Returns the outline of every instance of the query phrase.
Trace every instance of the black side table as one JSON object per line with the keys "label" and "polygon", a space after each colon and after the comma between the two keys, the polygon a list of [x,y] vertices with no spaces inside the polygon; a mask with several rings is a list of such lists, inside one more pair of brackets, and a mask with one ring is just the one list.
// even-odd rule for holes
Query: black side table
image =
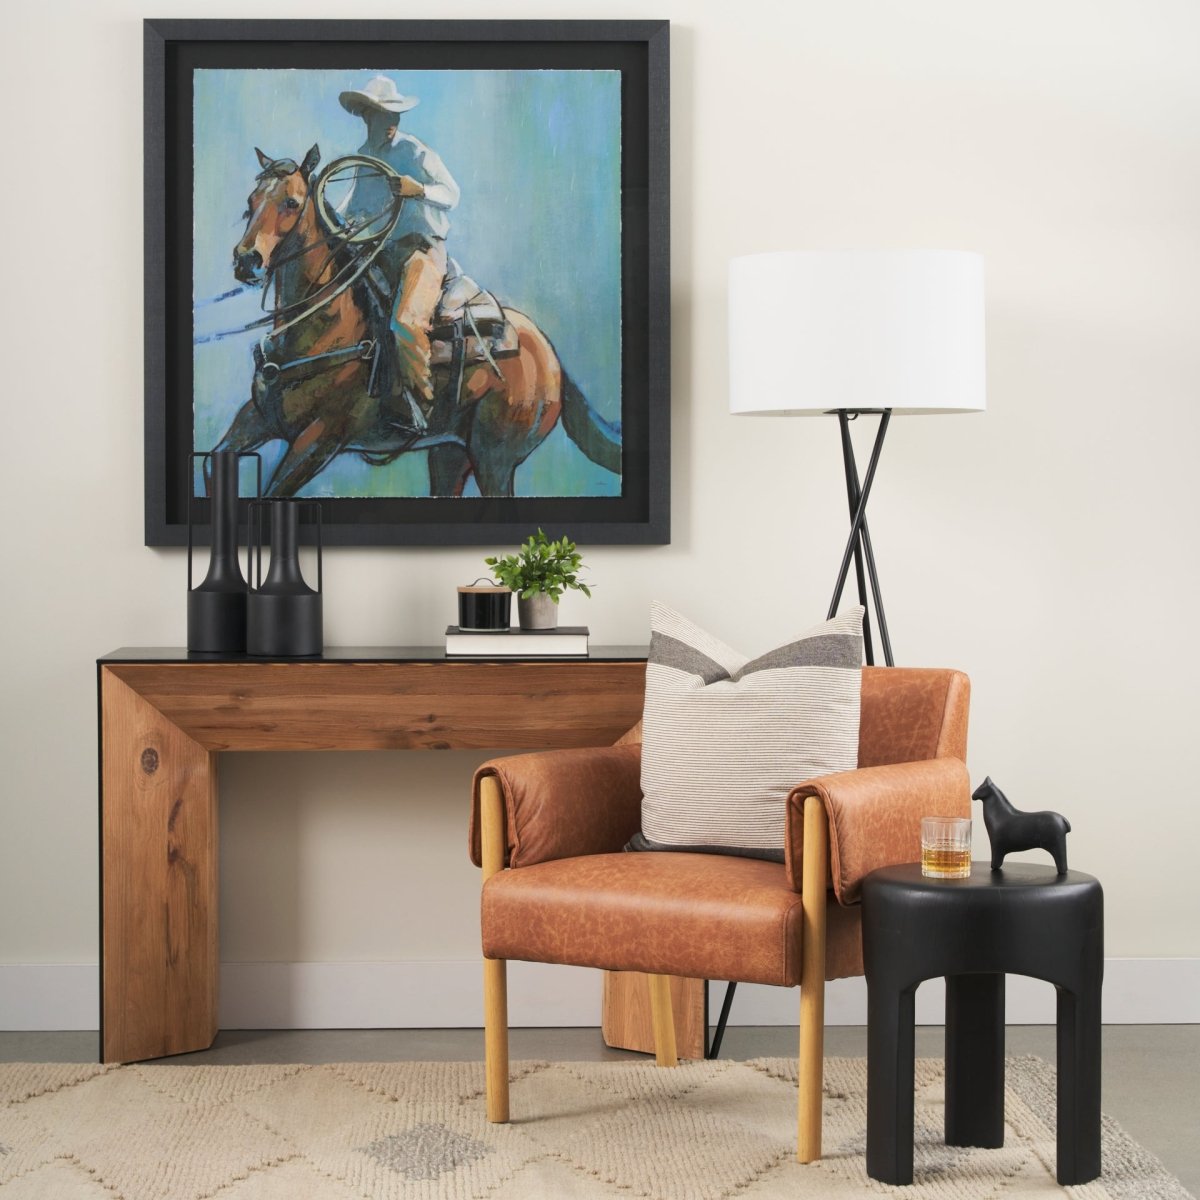
{"label": "black side table", "polygon": [[924,878],[917,863],[873,871],[863,883],[863,944],[868,993],[868,1078],[867,1173],[886,1184],[911,1184],[913,1176],[914,1080],[914,999],[917,986],[926,979],[946,977],[946,1085],[945,1140],[948,1145],[1002,1147],[1004,1132],[1004,973],[1023,974],[1053,983],[1057,990],[1057,1180],[1062,1185],[1082,1184],[1100,1175],[1101,990],[1103,967],[1103,894],[1096,878],[1073,870],[1059,877],[1051,867],[1013,863],[996,872],[977,862],[966,880]]}

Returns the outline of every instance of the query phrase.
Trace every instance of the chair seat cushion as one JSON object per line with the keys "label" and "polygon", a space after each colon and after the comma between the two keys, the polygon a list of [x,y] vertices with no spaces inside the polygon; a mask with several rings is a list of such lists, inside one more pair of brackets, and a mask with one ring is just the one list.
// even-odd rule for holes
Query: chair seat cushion
{"label": "chair seat cushion", "polygon": [[482,898],[483,949],[486,957],[567,964],[703,978],[794,986],[800,982],[801,896],[789,888],[783,864],[736,857],[666,852],[651,854],[621,853],[562,859],[497,873],[484,884]]}

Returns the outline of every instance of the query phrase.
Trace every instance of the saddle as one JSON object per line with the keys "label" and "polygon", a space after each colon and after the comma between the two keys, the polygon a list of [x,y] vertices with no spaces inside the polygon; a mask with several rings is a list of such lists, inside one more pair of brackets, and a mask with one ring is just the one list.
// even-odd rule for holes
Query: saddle
{"label": "saddle", "polygon": [[[513,355],[519,352],[518,337],[496,297],[463,272],[455,259],[448,259],[446,276],[430,332],[431,364],[434,368],[473,364]],[[373,395],[388,395],[393,391],[392,382],[400,376],[394,342],[390,334],[392,288],[382,271],[373,266],[367,274],[370,322],[376,343],[384,352],[377,357],[370,390]]]}
{"label": "saddle", "polygon": [[516,354],[519,350],[516,332],[504,316],[502,307],[494,295],[479,286],[474,279],[464,273],[455,260],[449,259],[446,279],[435,315],[431,337],[432,365],[449,365],[454,361],[457,343],[461,340],[464,364],[470,364]]}

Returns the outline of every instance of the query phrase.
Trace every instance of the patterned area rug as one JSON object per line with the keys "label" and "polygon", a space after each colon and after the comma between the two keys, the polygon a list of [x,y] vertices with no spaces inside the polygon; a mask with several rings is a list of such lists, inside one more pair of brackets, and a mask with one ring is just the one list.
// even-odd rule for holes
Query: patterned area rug
{"label": "patterned area rug", "polygon": [[863,1059],[826,1060],[825,1158],[817,1165],[795,1163],[795,1063],[784,1059],[686,1064],[675,1070],[659,1070],[650,1063],[515,1063],[510,1125],[492,1126],[484,1118],[482,1065],[473,1063],[214,1066],[13,1064],[0,1067],[0,1200],[368,1200],[415,1197],[424,1200],[600,1200],[613,1197],[688,1200],[836,1198],[880,1195],[965,1200],[1066,1195],[1082,1200],[1191,1200],[1156,1159],[1105,1119],[1103,1179],[1066,1190],[1054,1183],[1054,1076],[1046,1062],[1030,1057],[1009,1060],[1004,1149],[954,1149],[942,1145],[942,1063],[917,1061],[915,1184],[891,1189],[867,1179],[864,1166],[866,1067]]}

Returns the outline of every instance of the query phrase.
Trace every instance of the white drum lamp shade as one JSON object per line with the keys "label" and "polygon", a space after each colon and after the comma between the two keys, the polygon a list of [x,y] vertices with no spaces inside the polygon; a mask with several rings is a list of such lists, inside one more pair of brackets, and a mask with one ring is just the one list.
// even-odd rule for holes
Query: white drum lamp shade
{"label": "white drum lamp shade", "polygon": [[808,414],[890,409],[897,414],[982,411],[985,407],[984,281],[982,255],[957,251],[916,250],[908,251],[831,251],[767,253],[734,258],[730,267],[730,409],[735,414],[766,413]]}

